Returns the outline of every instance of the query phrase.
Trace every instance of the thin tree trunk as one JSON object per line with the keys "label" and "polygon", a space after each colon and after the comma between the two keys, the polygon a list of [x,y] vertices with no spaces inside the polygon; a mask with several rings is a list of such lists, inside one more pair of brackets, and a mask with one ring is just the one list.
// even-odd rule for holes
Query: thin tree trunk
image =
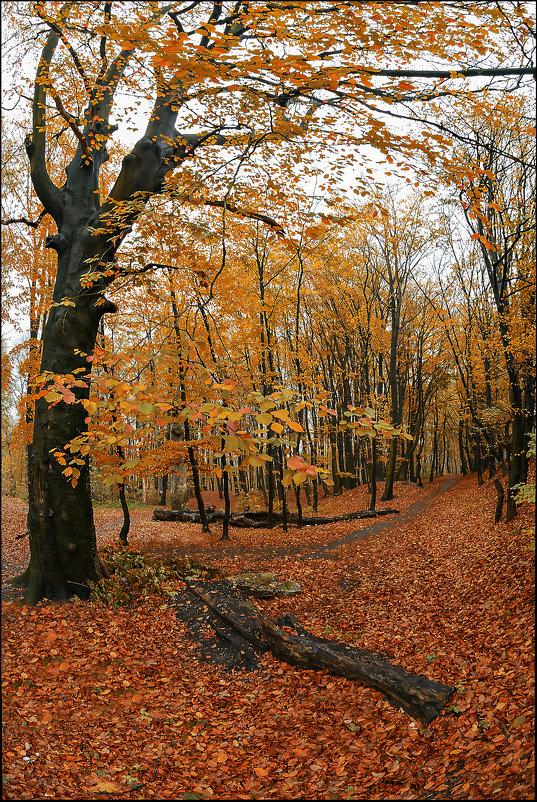
{"label": "thin tree trunk", "polygon": [[[509,475],[509,488],[507,498],[506,521],[508,522],[515,518],[517,514],[514,486],[522,482],[526,482],[527,474],[526,441],[526,431],[525,418],[522,410],[520,406],[515,408],[514,416],[512,422],[512,433],[511,440],[512,448]],[[514,398],[515,402],[523,403],[521,399]]]}
{"label": "thin tree trunk", "polygon": [[123,524],[119,534],[119,539],[125,547],[128,543],[128,534],[130,527],[130,516],[125,494],[125,484],[120,482],[118,486],[119,490],[119,498],[121,503],[123,514]]}
{"label": "thin tree trunk", "polygon": [[377,466],[377,441],[375,436],[371,440],[372,450],[372,454],[371,467],[372,465],[370,482],[371,488],[371,494],[369,510],[374,511],[376,506],[377,484],[376,478]]}
{"label": "thin tree trunk", "polygon": [[[194,489],[196,499],[202,525],[202,531],[205,533],[210,533],[209,525],[206,513],[200,484],[200,480],[198,466],[193,446],[189,445],[187,451],[192,472]],[[190,441],[190,432],[188,419],[185,419],[185,438]]]}
{"label": "thin tree trunk", "polygon": [[303,524],[302,521],[302,517],[303,513],[302,508],[300,497],[300,486],[295,484],[295,497],[296,501],[298,518],[297,519],[297,528],[301,528]]}
{"label": "thin tree trunk", "polygon": [[390,448],[386,473],[385,488],[381,500],[386,501],[392,500],[394,497],[393,492],[393,488],[395,473],[395,469],[397,453],[397,437],[392,437],[390,444]]}
{"label": "thin tree trunk", "polygon": [[475,462],[477,474],[478,487],[483,484],[482,468],[481,453],[481,442],[479,436],[474,437],[474,444]]}
{"label": "thin tree trunk", "polygon": [[461,464],[461,472],[463,476],[467,474],[468,470],[464,449],[463,436],[463,423],[462,419],[459,419],[458,430],[458,439],[459,453]]}
{"label": "thin tree trunk", "polygon": [[282,487],[283,492],[282,505],[282,519],[283,531],[288,532],[288,512],[286,492],[286,488],[283,487],[283,466],[284,462],[283,457],[283,450],[281,446],[279,448],[280,457],[279,461],[280,469],[280,483]]}
{"label": "thin tree trunk", "polygon": [[272,460],[267,461],[268,495],[268,526],[270,529],[273,525],[274,503],[275,490],[274,485],[273,460],[273,447],[270,442],[267,447],[267,454],[272,457]]}
{"label": "thin tree trunk", "polygon": [[166,499],[168,483],[168,474],[164,474],[161,478],[161,487],[159,503],[161,507],[166,507]]}
{"label": "thin tree trunk", "polygon": [[499,522],[502,516],[504,500],[505,495],[504,491],[503,486],[499,479],[495,479],[494,484],[497,494],[497,501],[495,513],[495,523]]}
{"label": "thin tree trunk", "polygon": [[[226,470],[226,459],[224,453],[221,458],[223,492],[225,508],[224,509],[224,516],[221,540],[225,541],[230,540],[229,533],[230,507],[229,487],[228,478],[228,474]],[[222,450],[224,447],[224,441],[222,438]]]}

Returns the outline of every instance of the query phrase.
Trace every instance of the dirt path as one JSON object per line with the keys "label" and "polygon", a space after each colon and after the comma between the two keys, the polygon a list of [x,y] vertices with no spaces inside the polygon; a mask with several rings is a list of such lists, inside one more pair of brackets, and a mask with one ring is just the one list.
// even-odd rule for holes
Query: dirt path
{"label": "dirt path", "polygon": [[436,497],[441,493],[452,488],[456,483],[456,477],[449,477],[428,497],[411,505],[404,513],[377,522],[366,528],[358,530],[338,540],[333,541],[318,549],[312,552],[298,556],[300,560],[308,559],[329,558],[336,559],[327,553],[349,542],[363,539],[385,528],[399,524],[408,520],[423,512]]}
{"label": "dirt path", "polygon": [[[425,498],[413,503],[402,513],[385,518],[369,526],[354,531],[342,538],[332,541],[313,550],[307,544],[278,546],[273,545],[254,547],[234,542],[224,546],[220,540],[217,545],[195,546],[189,544],[184,547],[176,545],[151,546],[151,555],[162,558],[173,553],[173,558],[189,556],[221,559],[239,557],[265,557],[269,559],[283,557],[291,557],[299,560],[318,559],[336,559],[336,555],[331,555],[330,552],[353,541],[364,539],[386,528],[395,527],[425,511],[438,495],[454,487],[457,481],[457,477],[449,477],[441,483],[437,489]],[[254,530],[259,533],[266,530]]]}
{"label": "dirt path", "polygon": [[[227,545],[221,541],[203,542],[197,531],[194,536],[195,542],[182,542],[182,532],[193,525],[183,524],[184,530],[177,530],[176,536],[163,541],[151,538],[145,545],[133,536],[133,542],[149,554],[158,558],[172,557],[177,558],[190,556],[215,560],[240,557],[264,557],[269,558],[288,557],[300,560],[336,559],[335,551],[341,546],[366,538],[384,529],[394,527],[420,514],[443,492],[453,487],[458,479],[449,477],[440,483],[438,487],[424,498],[413,503],[398,515],[390,516],[323,545],[301,541],[293,543],[280,540],[280,545],[265,539],[262,545],[254,546],[250,543],[240,543],[234,540]],[[27,565],[29,554],[27,538],[15,541],[14,537],[25,530],[27,505],[20,499],[5,499],[2,512],[2,600],[13,599],[13,587],[4,584],[7,578],[21,572]],[[111,539],[103,533],[117,529],[121,510],[100,511],[97,520],[99,545]],[[150,521],[149,511],[134,511],[130,514],[134,529],[139,525],[154,525],[153,533],[158,532],[159,524]],[[337,514],[338,510],[327,506],[335,500],[330,498],[325,501],[327,508],[323,514]],[[266,530],[254,530],[262,540]],[[307,538],[308,526],[299,531]]]}

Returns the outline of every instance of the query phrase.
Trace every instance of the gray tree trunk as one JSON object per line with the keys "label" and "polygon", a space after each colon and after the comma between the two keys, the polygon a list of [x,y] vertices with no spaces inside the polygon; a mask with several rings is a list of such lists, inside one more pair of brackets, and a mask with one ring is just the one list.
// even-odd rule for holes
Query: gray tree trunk
{"label": "gray tree trunk", "polygon": [[[173,465],[170,471],[170,505],[172,510],[182,510],[187,509],[190,496],[187,475],[187,467],[185,463]],[[176,422],[172,424],[170,438],[172,442],[184,442],[185,438],[184,427],[182,423]]]}

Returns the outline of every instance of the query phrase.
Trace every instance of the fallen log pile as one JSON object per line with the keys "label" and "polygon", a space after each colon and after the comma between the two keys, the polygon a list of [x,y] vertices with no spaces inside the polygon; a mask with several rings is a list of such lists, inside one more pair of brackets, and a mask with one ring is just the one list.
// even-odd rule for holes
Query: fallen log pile
{"label": "fallen log pile", "polygon": [[[375,511],[360,511],[333,517],[302,517],[302,524],[309,526],[351,520],[373,518],[390,514],[398,514],[400,510],[390,509],[384,509]],[[266,528],[268,524],[268,511],[249,511],[241,514],[234,513],[230,517],[229,526],[249,528]],[[192,510],[180,510],[154,509],[152,519],[158,521],[177,521],[197,523],[201,523],[199,512]],[[206,512],[208,521],[223,520],[225,513],[221,510],[212,510]],[[298,523],[298,515],[294,513],[288,513],[287,518],[288,523]],[[273,522],[279,522],[283,521],[283,513],[273,512]]]}
{"label": "fallen log pile", "polygon": [[414,675],[391,663],[385,656],[310,634],[300,626],[291,613],[275,622],[260,610],[227,580],[208,582],[187,579],[185,590],[174,597],[173,603],[179,619],[187,623],[191,632],[200,643],[203,657],[232,668],[242,667],[252,669],[258,667],[256,656],[269,650],[279,659],[292,665],[311,670],[322,670],[360,682],[381,692],[391,704],[426,724],[438,717],[453,692],[454,688],[418,675]]}

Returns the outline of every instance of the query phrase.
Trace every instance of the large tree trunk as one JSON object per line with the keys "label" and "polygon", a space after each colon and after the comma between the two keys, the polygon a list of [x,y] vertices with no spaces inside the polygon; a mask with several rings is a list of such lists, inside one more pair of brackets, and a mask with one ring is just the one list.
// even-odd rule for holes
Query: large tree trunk
{"label": "large tree trunk", "polygon": [[[177,109],[173,95],[158,94],[145,134],[123,160],[121,170],[108,198],[100,203],[99,169],[108,158],[106,143],[114,128],[108,123],[115,91],[130,56],[130,50],[123,51],[111,62],[92,92],[73,159],[66,169],[66,182],[59,188],[48,174],[46,160],[46,114],[50,64],[62,33],[56,28],[49,33],[42,52],[34,90],[32,131],[25,140],[33,186],[46,211],[54,220],[58,233],[48,238],[46,245],[59,254],[51,309],[43,333],[41,372],[50,390],[55,380],[69,383],[74,399],[67,394],[53,405],[43,396],[36,403],[32,444],[29,451],[29,501],[28,526],[31,558],[27,570],[18,580],[27,588],[26,603],[35,603],[43,597],[63,599],[75,594],[87,598],[89,581],[98,580],[102,573],[97,554],[87,456],[77,455],[83,462],[75,468],[81,473],[74,487],[53,454],[77,438],[83,442],[88,430],[86,410],[80,402],[89,397],[91,363],[86,358],[93,355],[100,320],[105,313],[118,311],[116,305],[104,297],[105,290],[116,277],[115,254],[150,196],[161,192],[166,175],[181,163],[187,153],[186,139],[175,145]],[[86,376],[85,386],[73,386],[74,381]],[[193,136],[192,147],[200,140]]]}
{"label": "large tree trunk", "polygon": [[[27,589],[25,599],[27,603],[35,603],[44,596],[54,599],[64,599],[75,594],[85,598],[89,594],[87,582],[98,580],[102,573],[98,559],[90,488],[88,459],[78,466],[80,475],[74,487],[53,455],[54,450],[64,450],[67,443],[87,430],[85,408],[79,403],[68,404],[60,401],[52,406],[45,398],[40,398],[35,405],[33,438],[30,448],[28,485],[29,497],[28,526],[31,558],[23,579]],[[99,322],[103,311],[110,311],[111,307],[104,304],[95,308],[94,299],[78,298],[75,306],[58,306],[51,309],[43,337],[42,374],[47,371],[60,376],[67,374],[86,375],[90,369],[85,355],[93,353]],[[77,400],[88,398],[89,387],[72,389]],[[81,258],[75,245],[75,258]],[[63,265],[60,257],[59,273]]]}

